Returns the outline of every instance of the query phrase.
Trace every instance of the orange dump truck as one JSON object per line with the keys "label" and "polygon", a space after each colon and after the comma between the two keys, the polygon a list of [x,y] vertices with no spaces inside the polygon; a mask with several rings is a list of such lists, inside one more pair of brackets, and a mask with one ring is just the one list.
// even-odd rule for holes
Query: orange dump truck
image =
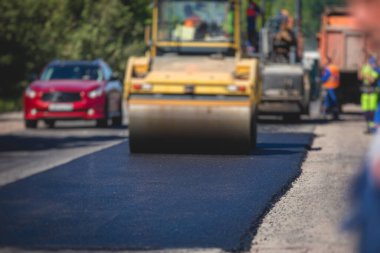
{"label": "orange dump truck", "polygon": [[365,60],[368,50],[366,50],[366,38],[363,32],[359,30],[350,12],[347,8],[337,7],[327,9],[322,16],[321,32],[318,34],[319,42],[319,50],[321,59],[320,63],[321,67],[325,66],[329,57],[333,63],[339,67],[341,72],[341,78],[340,99],[342,103],[358,103],[360,94],[359,89],[359,81],[357,77],[358,70]]}

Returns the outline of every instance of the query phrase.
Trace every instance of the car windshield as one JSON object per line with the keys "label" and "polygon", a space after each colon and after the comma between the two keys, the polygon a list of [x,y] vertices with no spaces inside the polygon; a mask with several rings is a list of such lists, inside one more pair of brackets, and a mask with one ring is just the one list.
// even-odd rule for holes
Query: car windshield
{"label": "car windshield", "polygon": [[41,80],[63,80],[67,79],[72,80],[95,80],[102,81],[103,77],[100,67],[91,65],[64,65],[62,66],[51,66],[46,68],[41,77]]}
{"label": "car windshield", "polygon": [[161,0],[159,8],[158,41],[176,41],[217,42],[229,42],[233,41],[234,29],[234,21],[233,5],[227,0],[185,1],[187,0]]}

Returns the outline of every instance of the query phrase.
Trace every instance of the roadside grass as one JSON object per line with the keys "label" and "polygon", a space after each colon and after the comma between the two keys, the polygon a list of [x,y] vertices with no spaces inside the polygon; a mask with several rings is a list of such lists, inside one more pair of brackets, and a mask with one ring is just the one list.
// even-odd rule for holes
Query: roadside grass
{"label": "roadside grass", "polygon": [[21,98],[13,99],[6,99],[0,98],[0,113],[8,112],[19,111],[22,109],[22,102]]}

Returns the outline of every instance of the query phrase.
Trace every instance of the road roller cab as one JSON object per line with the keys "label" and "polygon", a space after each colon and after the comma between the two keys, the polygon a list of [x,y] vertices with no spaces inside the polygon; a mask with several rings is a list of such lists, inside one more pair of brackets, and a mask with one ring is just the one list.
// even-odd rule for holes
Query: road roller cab
{"label": "road roller cab", "polygon": [[259,61],[242,57],[241,37],[241,2],[237,0],[209,0],[205,1],[185,0],[154,0],[152,26],[145,38],[149,41],[149,50],[144,57],[131,57],[128,62],[125,81],[125,97],[128,102],[130,141],[131,152],[216,152],[249,153],[256,144],[256,107],[260,99]]}
{"label": "road roller cab", "polygon": [[284,10],[277,15],[267,20],[261,32],[261,59],[263,83],[263,87],[262,100],[259,109],[260,113],[266,115],[281,115],[286,119],[293,121],[297,121],[304,114],[309,114],[310,97],[311,93],[310,75],[302,64],[303,50],[302,15],[302,0],[296,0],[296,18],[295,20]]}

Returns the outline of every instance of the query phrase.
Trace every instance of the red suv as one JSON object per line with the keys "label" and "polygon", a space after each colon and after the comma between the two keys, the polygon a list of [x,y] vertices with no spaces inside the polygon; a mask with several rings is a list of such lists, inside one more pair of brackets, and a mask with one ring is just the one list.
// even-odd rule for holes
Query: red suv
{"label": "red suv", "polygon": [[122,124],[122,87],[121,83],[113,74],[111,69],[106,63],[100,60],[94,61],[54,61],[47,65],[43,71],[39,79],[31,83],[24,93],[24,112],[25,126],[28,128],[36,128],[39,120],[44,120],[48,127],[54,127],[56,120],[96,120],[99,127],[107,127],[110,119],[114,126]]}

